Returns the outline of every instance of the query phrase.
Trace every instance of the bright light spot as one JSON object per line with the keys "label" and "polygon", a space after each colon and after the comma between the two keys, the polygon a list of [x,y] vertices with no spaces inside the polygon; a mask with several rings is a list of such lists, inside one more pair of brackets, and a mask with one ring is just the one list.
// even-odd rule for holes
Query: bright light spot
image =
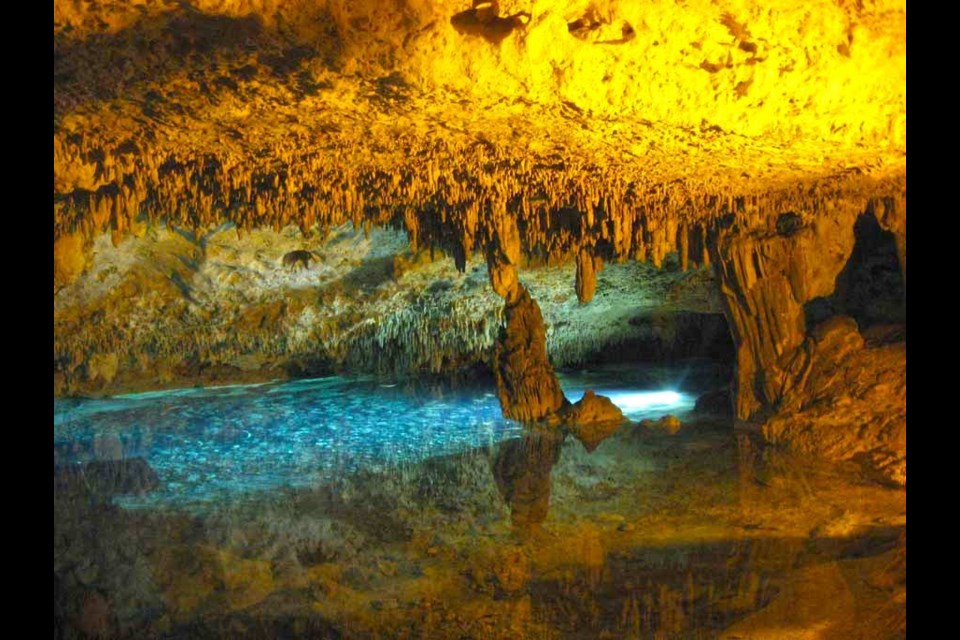
{"label": "bright light spot", "polygon": [[685,404],[683,395],[674,391],[659,391],[655,392],[611,392],[607,394],[611,401],[623,411],[638,411],[652,409],[666,409],[675,408]]}

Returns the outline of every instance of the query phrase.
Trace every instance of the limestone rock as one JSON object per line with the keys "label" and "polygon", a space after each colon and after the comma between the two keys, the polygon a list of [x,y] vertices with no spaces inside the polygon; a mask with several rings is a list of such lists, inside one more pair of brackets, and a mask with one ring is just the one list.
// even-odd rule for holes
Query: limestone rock
{"label": "limestone rock", "polygon": [[56,289],[71,283],[82,273],[86,264],[83,239],[80,233],[64,234],[54,242],[53,250],[54,256],[54,283]]}
{"label": "limestone rock", "polygon": [[501,256],[497,255],[488,261],[488,267],[490,282],[493,289],[498,295],[509,301],[513,299],[518,294],[519,281],[517,268]]}
{"label": "limestone rock", "polygon": [[87,378],[92,381],[101,380],[104,384],[108,384],[113,381],[117,373],[119,362],[118,355],[114,352],[109,353],[95,354],[88,360],[87,367]]}
{"label": "limestone rock", "polygon": [[854,221],[859,213],[854,203],[845,203],[834,218],[818,220],[812,227],[795,228],[789,236],[774,232],[728,233],[721,229],[712,260],[717,265],[729,323],[737,349],[736,416],[744,420],[759,418],[770,412],[789,391],[796,380],[786,371],[806,336],[804,304],[813,298],[831,293],[837,276],[842,270],[854,247]]}
{"label": "limestone rock", "polygon": [[617,430],[625,421],[622,411],[607,397],[597,395],[591,390],[587,390],[579,401],[566,408],[562,413],[563,422],[571,432],[584,446],[587,450],[592,452],[601,442]]}
{"label": "limestone rock", "polygon": [[506,417],[526,422],[537,421],[557,412],[567,401],[561,389],[547,354],[545,328],[539,307],[522,284],[518,284],[516,298],[505,303],[505,324],[496,347],[494,371],[501,407]]}
{"label": "limestone rock", "polygon": [[799,380],[778,411],[762,427],[766,440],[794,450],[834,460],[854,459],[864,465],[868,475],[898,485],[906,484],[906,346],[902,343],[867,348],[853,319],[841,316],[828,320],[814,328],[804,345],[802,363],[793,374]]}
{"label": "limestone rock", "polygon": [[622,411],[607,397],[598,395],[592,390],[587,390],[582,398],[564,411],[564,420],[572,424],[586,424],[606,422],[614,422],[623,420]]}

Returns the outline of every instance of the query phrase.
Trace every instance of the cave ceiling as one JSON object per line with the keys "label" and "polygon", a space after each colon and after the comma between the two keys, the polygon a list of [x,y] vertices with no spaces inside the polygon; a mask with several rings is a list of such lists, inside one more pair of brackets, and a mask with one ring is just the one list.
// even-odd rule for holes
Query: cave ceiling
{"label": "cave ceiling", "polygon": [[618,257],[660,258],[677,245],[678,229],[700,229],[725,215],[755,224],[788,211],[809,219],[829,210],[837,198],[906,200],[906,10],[904,0],[691,0],[687,1],[537,0],[472,4],[463,0],[146,0],[136,1],[54,0],[54,236],[136,233],[145,219],[201,228],[232,220],[241,229],[297,225],[306,231],[347,222],[404,227],[413,241],[471,254],[504,233],[502,218],[516,221],[524,252],[559,256],[585,245]]}

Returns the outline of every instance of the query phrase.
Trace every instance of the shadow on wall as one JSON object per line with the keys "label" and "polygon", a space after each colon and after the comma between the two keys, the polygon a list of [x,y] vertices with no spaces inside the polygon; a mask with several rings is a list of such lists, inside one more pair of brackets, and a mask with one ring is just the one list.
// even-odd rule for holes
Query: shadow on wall
{"label": "shadow on wall", "polygon": [[847,315],[855,319],[862,334],[873,327],[877,330],[888,325],[906,325],[905,287],[899,263],[895,238],[893,233],[882,229],[874,216],[868,213],[860,214],[854,226],[855,244],[850,257],[836,280],[835,290],[832,295],[813,299],[804,306],[807,327],[808,331],[825,320],[838,315]]}
{"label": "shadow on wall", "polygon": [[157,119],[166,108],[176,109],[164,96],[152,90],[138,96],[134,87],[157,86],[170,76],[202,74],[199,80],[199,94],[214,102],[219,91],[237,91],[241,82],[252,80],[263,66],[276,76],[285,76],[300,67],[303,61],[319,58],[328,66],[335,66],[341,51],[341,41],[332,22],[329,35],[311,47],[296,44],[275,31],[268,30],[256,16],[234,17],[205,14],[183,4],[182,9],[141,20],[117,33],[97,33],[78,40],[67,30],[54,35],[54,113],[64,114],[87,102],[104,101],[124,97],[141,101],[145,115]]}
{"label": "shadow on wall", "polygon": [[[206,12],[183,0],[175,10],[144,16],[114,32],[87,32],[70,23],[54,32],[54,114],[64,115],[87,103],[123,98],[141,103],[146,116],[159,120],[165,115],[185,115],[184,107],[177,103],[177,96],[166,96],[148,88],[160,86],[171,77],[186,77],[195,83],[197,94],[217,105],[220,96],[241,90],[244,83],[264,75],[286,80],[292,92],[307,96],[331,87],[313,73],[321,69],[340,70],[347,59],[372,59],[388,72],[395,51],[407,45],[411,34],[417,34],[427,16],[407,2],[387,3],[370,0],[363,2],[300,3],[273,7],[270,14],[249,13],[240,17]],[[86,22],[94,22],[101,10],[100,25],[106,27],[108,21],[123,21],[106,7],[87,8]]]}
{"label": "shadow on wall", "polygon": [[531,18],[531,14],[527,12],[518,12],[509,16],[499,16],[499,4],[497,0],[474,0],[472,8],[455,14],[450,20],[451,24],[457,32],[465,35],[480,36],[492,44],[499,44],[505,39],[516,29],[526,26]]}

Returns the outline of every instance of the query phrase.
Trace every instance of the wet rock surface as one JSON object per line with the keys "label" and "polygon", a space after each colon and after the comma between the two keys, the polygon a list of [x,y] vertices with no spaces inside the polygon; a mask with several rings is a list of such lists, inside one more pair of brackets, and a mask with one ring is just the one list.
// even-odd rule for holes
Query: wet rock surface
{"label": "wet rock surface", "polygon": [[[718,240],[717,264],[728,317],[737,349],[735,392],[736,418],[762,424],[762,431],[772,442],[837,459],[859,458],[869,473],[896,483],[905,483],[906,429],[906,342],[888,342],[883,346],[866,346],[856,319],[837,314],[810,327],[816,313],[810,302],[833,294],[839,308],[855,308],[863,320],[896,322],[902,310],[902,304],[888,304],[889,298],[880,298],[875,305],[864,305],[863,297],[849,292],[851,280],[860,282],[858,292],[867,286],[862,275],[855,279],[850,273],[863,273],[859,266],[870,260],[871,248],[883,258],[884,244],[863,241],[864,234],[877,234],[880,224],[896,228],[896,220],[905,219],[905,210],[894,200],[862,212],[852,207],[843,207],[835,221],[816,220],[810,227],[797,227],[789,235],[729,233]],[[890,268],[881,270],[878,283],[888,280]],[[906,289],[893,289],[894,297]]]}
{"label": "wet rock surface", "polygon": [[595,394],[592,390],[587,390],[579,401],[565,408],[561,413],[561,422],[584,446],[589,451],[593,451],[602,441],[608,437],[626,422],[623,413],[609,398]]}
{"label": "wet rock surface", "polygon": [[672,436],[678,433],[683,426],[682,422],[676,416],[670,415],[666,415],[656,420],[647,419],[640,421],[639,426],[650,431],[664,434]]}
{"label": "wet rock surface", "polygon": [[798,450],[820,454],[835,460],[856,459],[862,462],[868,474],[902,486],[906,481],[906,347],[905,343],[867,348],[853,318],[839,316],[817,326],[804,346],[804,364],[799,374],[802,384],[786,400],[781,410],[763,425],[763,434],[772,442]]}

